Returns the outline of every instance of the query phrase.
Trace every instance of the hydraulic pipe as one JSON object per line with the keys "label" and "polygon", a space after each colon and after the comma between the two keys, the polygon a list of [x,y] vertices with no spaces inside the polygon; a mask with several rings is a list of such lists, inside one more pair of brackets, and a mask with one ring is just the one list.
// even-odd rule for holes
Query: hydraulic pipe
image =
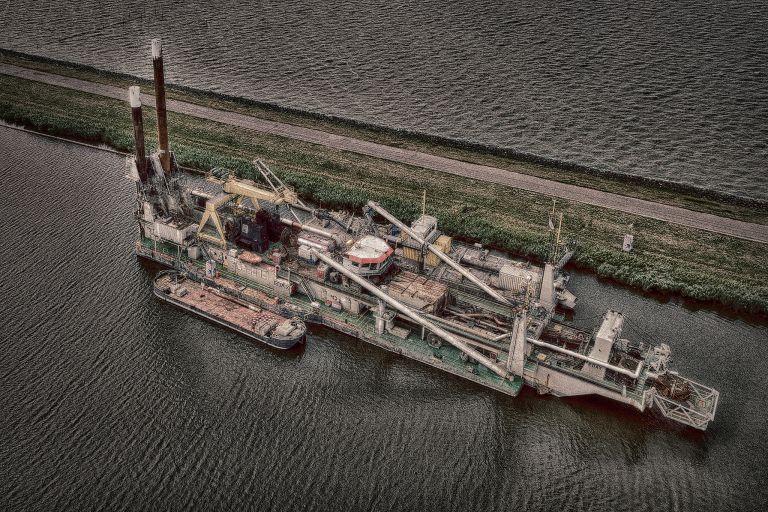
{"label": "hydraulic pipe", "polygon": [[381,215],[390,222],[406,233],[417,242],[423,245],[426,245],[427,249],[443,261],[499,302],[512,306],[512,303],[479,279],[466,269],[443,252],[438,248],[422,239],[411,229],[392,215],[377,203],[373,201],[368,201],[367,205]]}
{"label": "hydraulic pipe", "polygon": [[312,253],[319,259],[349,278],[378,298],[413,321],[439,336],[502,378],[506,378],[509,376],[505,369],[499,366],[493,361],[457,338],[452,334],[430,321],[424,318],[407,306],[393,298],[370,282],[351,271],[327,255],[311,248]]}
{"label": "hydraulic pipe", "polygon": [[326,250],[326,249],[322,244],[300,237],[297,240],[297,241],[299,245],[304,245],[313,248],[321,250]]}
{"label": "hydraulic pipe", "polygon": [[513,335],[514,333],[514,328],[512,332],[506,332],[497,336],[493,338],[491,338],[491,340],[497,342],[509,337]]}
{"label": "hydraulic pipe", "polygon": [[140,96],[140,88],[137,86],[131,86],[129,89],[129,102],[131,107],[134,132],[135,146],[135,161],[137,169],[141,182],[146,182],[148,176],[147,173],[145,141],[142,106]]}
{"label": "hydraulic pipe", "polygon": [[166,175],[171,174],[167,119],[164,74],[161,39],[152,39],[152,49],[154,80],[154,84],[156,103],[158,137],[159,157],[162,167]]}
{"label": "hydraulic pipe", "polygon": [[604,367],[635,379],[637,379],[643,367],[643,363],[638,364],[638,366],[635,372],[630,371],[630,370],[606,363],[570,350],[565,349],[554,345],[531,338],[527,338],[527,342],[532,344],[538,346],[561,353],[583,360],[590,363]]}
{"label": "hydraulic pipe", "polygon": [[317,234],[326,238],[335,239],[336,235],[330,232],[314,227],[299,223],[290,219],[281,217],[280,219],[281,223],[287,226]]}

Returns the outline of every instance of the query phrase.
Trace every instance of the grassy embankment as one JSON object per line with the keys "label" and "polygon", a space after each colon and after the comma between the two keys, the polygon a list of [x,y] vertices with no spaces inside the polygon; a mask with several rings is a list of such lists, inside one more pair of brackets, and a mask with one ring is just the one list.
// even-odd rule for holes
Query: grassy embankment
{"label": "grassy embankment", "polygon": [[[427,189],[429,212],[435,214],[446,231],[540,259],[545,254],[548,235],[546,220],[552,202],[549,197],[309,144],[171,113],[169,119],[171,142],[180,164],[204,170],[216,166],[229,167],[244,176],[254,177],[249,161],[257,156],[265,160],[303,195],[328,207],[358,208],[369,198],[375,198],[404,220],[412,219],[419,213],[421,190]],[[564,232],[579,242],[576,264],[596,271],[600,275],[645,290],[673,292],[704,301],[715,301],[753,312],[768,313],[768,289],[761,275],[766,263],[763,245],[561,200],[557,204],[565,212]],[[107,144],[118,149],[131,151],[133,144],[129,110],[123,102],[0,75],[0,118],[43,132]],[[621,252],[619,244],[630,223],[633,227],[637,247],[631,255]],[[722,205],[738,217],[752,211],[751,220],[755,220],[755,211],[742,205]],[[145,107],[146,130],[151,139],[154,133],[153,110]],[[477,158],[502,158],[483,154]]]}
{"label": "grassy embankment", "polygon": [[[687,186],[656,182],[640,178],[632,178],[622,174],[601,173],[574,165],[553,164],[538,158],[474,144],[371,126],[347,120],[275,106],[270,104],[177,86],[169,85],[167,89],[168,98],[189,102],[222,110],[236,112],[276,121],[323,130],[327,132],[440,155],[459,160],[491,166],[562,182],[649,200],[745,221],[768,224],[768,205],[733,197],[722,197],[711,191],[694,190]],[[0,49],[0,61],[28,68],[105,84],[126,88],[130,85],[140,85],[143,91],[152,93],[152,82],[127,75],[102,71],[94,68],[22,54]]]}

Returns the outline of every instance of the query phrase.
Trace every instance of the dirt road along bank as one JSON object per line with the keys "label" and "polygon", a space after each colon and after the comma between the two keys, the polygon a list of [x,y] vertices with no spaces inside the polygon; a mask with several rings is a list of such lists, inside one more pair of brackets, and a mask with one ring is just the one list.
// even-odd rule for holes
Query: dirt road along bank
{"label": "dirt road along bank", "polygon": [[[422,152],[398,148],[377,143],[241,114],[169,99],[167,103],[167,110],[213,121],[365,155],[432,170],[517,188],[528,191],[604,208],[611,209],[675,224],[762,243],[768,244],[768,225],[750,223],[622,195],[558,182],[494,167],[465,162]],[[53,74],[7,64],[0,62],[0,73],[16,77],[127,101],[127,91],[121,88]],[[154,105],[154,96],[143,94],[142,101],[149,105]]]}

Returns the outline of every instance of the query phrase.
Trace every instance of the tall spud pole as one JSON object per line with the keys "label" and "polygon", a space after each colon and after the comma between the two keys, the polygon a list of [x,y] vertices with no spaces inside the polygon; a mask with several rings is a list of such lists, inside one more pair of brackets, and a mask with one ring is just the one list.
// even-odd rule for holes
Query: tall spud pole
{"label": "tall spud pole", "polygon": [[157,119],[159,154],[160,161],[165,174],[168,175],[171,173],[167,121],[166,102],[164,80],[164,72],[161,41],[160,39],[152,39],[152,51]]}
{"label": "tall spud pole", "polygon": [[140,89],[137,85],[129,88],[129,102],[131,107],[134,132],[135,146],[135,162],[139,176],[142,182],[146,182],[147,176],[145,142],[142,107],[140,96]]}

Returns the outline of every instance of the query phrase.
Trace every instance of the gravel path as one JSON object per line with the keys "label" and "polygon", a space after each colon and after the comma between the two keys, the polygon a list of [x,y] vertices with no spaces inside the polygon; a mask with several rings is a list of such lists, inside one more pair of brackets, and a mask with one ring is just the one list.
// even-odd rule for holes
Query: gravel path
{"label": "gravel path", "polygon": [[[588,188],[558,182],[488,166],[464,162],[431,154],[399,148],[311,129],[169,99],[167,103],[167,110],[218,122],[361,154],[433,170],[513,187],[568,200],[620,211],[667,222],[763,243],[768,243],[768,225],[755,224]],[[95,83],[6,64],[0,62],[0,74],[4,74],[127,101],[127,90],[113,86]],[[154,96],[143,94],[142,101],[149,105],[154,105]]]}

